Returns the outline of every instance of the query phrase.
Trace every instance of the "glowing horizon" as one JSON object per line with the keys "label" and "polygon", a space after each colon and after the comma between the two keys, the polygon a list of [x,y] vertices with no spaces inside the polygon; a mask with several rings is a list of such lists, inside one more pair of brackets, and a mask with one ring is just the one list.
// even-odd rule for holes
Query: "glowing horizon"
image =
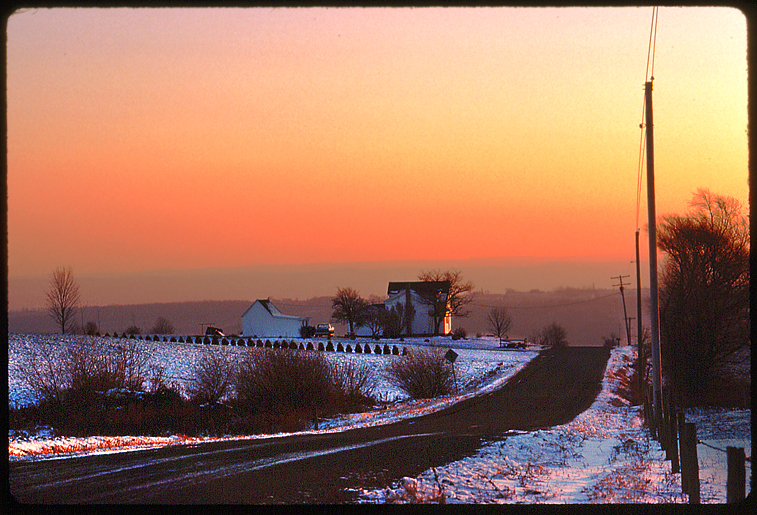
{"label": "glowing horizon", "polygon": [[[279,264],[444,260],[529,256],[546,259],[633,259],[639,136],[651,8],[191,9],[31,9],[11,16],[7,25],[8,171],[8,276],[48,275],[57,265],[72,266],[76,274],[87,274]],[[748,208],[746,19],[737,9],[660,8],[655,68],[655,136],[658,215],[685,212],[697,187],[737,198]],[[646,205],[642,199],[640,226],[646,225]]]}

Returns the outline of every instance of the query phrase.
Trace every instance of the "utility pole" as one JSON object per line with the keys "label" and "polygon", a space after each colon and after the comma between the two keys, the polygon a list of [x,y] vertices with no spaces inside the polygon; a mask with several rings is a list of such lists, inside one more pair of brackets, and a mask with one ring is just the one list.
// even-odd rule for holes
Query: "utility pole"
{"label": "utility pole", "polygon": [[630,335],[629,318],[627,312],[625,300],[624,295],[624,285],[623,278],[631,277],[628,275],[623,276],[611,277],[611,279],[618,279],[619,283],[618,285],[614,285],[614,287],[619,286],[622,298],[624,313],[624,321],[626,330],[627,340],[628,345],[632,344],[631,343]]}
{"label": "utility pole", "polygon": [[647,162],[647,192],[649,243],[650,289],[650,305],[651,345],[653,365],[652,385],[653,389],[653,405],[655,418],[659,420],[662,413],[662,374],[660,344],[658,283],[657,265],[656,224],[655,190],[654,175],[654,146],[652,96],[652,86],[653,76],[650,81],[645,82],[645,118]]}

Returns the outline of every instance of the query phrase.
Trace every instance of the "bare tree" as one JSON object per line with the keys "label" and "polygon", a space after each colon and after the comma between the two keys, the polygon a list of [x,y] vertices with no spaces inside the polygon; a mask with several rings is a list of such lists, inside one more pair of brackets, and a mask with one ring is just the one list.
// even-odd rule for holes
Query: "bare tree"
{"label": "bare tree", "polygon": [[488,321],[490,329],[493,331],[494,335],[498,337],[500,346],[502,346],[503,339],[512,326],[512,318],[504,307],[493,307],[488,314]]}
{"label": "bare tree", "polygon": [[417,277],[421,281],[449,281],[449,290],[446,299],[436,295],[432,291],[421,295],[421,301],[430,307],[430,311],[434,318],[434,334],[438,335],[440,330],[441,324],[445,317],[449,315],[461,317],[465,317],[470,313],[464,307],[473,300],[471,293],[474,287],[472,281],[464,282],[461,272],[457,270],[446,271],[432,270],[423,272]]}
{"label": "bare tree", "polygon": [[374,338],[378,338],[385,326],[387,315],[388,317],[388,312],[383,304],[372,304],[367,306],[366,311],[365,326],[370,330]]}
{"label": "bare tree", "polygon": [[88,321],[84,328],[84,333],[88,335],[93,336],[99,333],[99,328],[97,324],[93,321]]}
{"label": "bare tree", "polygon": [[354,327],[360,327],[366,323],[367,314],[366,313],[368,304],[366,300],[361,297],[358,292],[351,288],[338,288],[336,296],[332,300],[332,320],[349,324],[350,334],[354,334]]}
{"label": "bare tree", "polygon": [[161,316],[157,318],[156,322],[151,331],[154,334],[173,334],[174,330],[174,326],[165,318]]}
{"label": "bare tree", "polygon": [[685,215],[666,216],[658,226],[658,247],[668,255],[661,277],[660,298],[660,326],[662,353],[664,370],[680,397],[678,402],[695,403],[703,399],[719,379],[729,373],[730,364],[746,357],[750,346],[750,256],[748,218],[737,199],[714,195],[707,190],[699,189],[690,204],[695,210]]}
{"label": "bare tree", "polygon": [[80,301],[80,294],[79,287],[73,276],[73,272],[71,268],[58,267],[52,274],[50,282],[50,287],[46,294],[46,301],[48,312],[60,327],[62,334],[66,332],[66,328],[70,321],[72,321]]}
{"label": "bare tree", "polygon": [[544,328],[540,334],[538,340],[540,344],[550,347],[564,347],[568,345],[566,329],[555,322],[554,322]]}

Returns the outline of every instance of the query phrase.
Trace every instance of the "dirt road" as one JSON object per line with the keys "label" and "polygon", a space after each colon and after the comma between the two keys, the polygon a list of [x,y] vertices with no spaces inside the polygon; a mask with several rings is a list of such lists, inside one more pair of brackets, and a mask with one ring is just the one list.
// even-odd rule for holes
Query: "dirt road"
{"label": "dirt road", "polygon": [[355,501],[357,487],[376,488],[383,487],[404,476],[414,477],[432,466],[439,466],[469,456],[486,443],[501,438],[509,429],[531,430],[566,423],[589,407],[601,388],[601,381],[609,353],[607,349],[592,347],[570,347],[547,350],[541,353],[499,390],[464,401],[436,413],[383,426],[326,434],[214,443],[56,460],[13,462],[9,464],[10,493],[21,503],[332,503]]}

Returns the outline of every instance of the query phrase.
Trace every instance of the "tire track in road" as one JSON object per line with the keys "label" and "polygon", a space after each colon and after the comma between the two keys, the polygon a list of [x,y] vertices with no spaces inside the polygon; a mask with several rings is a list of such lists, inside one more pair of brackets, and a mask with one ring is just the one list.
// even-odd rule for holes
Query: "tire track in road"
{"label": "tire track in road", "polygon": [[567,423],[590,406],[600,390],[609,350],[595,347],[565,347],[545,350],[498,390],[468,399],[435,413],[386,425],[317,435],[296,435],[274,439],[222,442],[68,459],[9,463],[10,493],[20,502],[45,503],[169,503],[174,504],[241,503],[254,504],[335,503],[356,501],[358,488],[382,488],[405,476],[415,477],[431,467],[437,467],[468,457],[488,441],[499,439],[510,430],[533,430]]}

